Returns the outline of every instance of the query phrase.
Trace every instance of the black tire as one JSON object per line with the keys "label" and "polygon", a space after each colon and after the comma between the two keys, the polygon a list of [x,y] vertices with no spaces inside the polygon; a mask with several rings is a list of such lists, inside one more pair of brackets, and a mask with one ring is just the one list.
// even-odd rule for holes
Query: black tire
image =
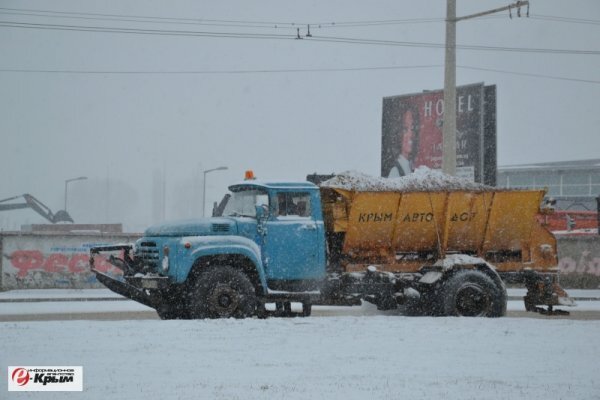
{"label": "black tire", "polygon": [[160,307],[156,310],[158,315],[160,319],[164,320],[183,319],[191,319],[190,313],[186,305],[182,302],[178,302],[176,303],[170,303],[164,306]]}
{"label": "black tire", "polygon": [[197,279],[193,287],[190,302],[190,312],[192,318],[244,318],[251,317],[255,314],[257,305],[257,300],[254,287],[246,274],[236,269],[229,266],[214,266],[203,272]]}
{"label": "black tire", "polygon": [[160,319],[164,320],[185,319],[190,319],[190,317],[189,313],[185,312],[181,312],[170,310],[157,309],[157,313]]}
{"label": "black tire", "polygon": [[176,314],[172,313],[173,312],[162,310],[163,309],[158,309],[156,310],[158,315],[161,320],[172,320],[177,319],[177,318]]}
{"label": "black tire", "polygon": [[159,317],[164,320],[181,319],[190,319],[190,313],[185,292],[180,290],[167,290],[162,292],[160,296],[161,300],[159,305],[156,310]]}
{"label": "black tire", "polygon": [[443,283],[442,289],[443,315],[454,316],[483,317],[500,317],[506,314],[506,292],[503,286],[498,286],[491,277],[480,271],[476,270],[461,270],[450,277]]}

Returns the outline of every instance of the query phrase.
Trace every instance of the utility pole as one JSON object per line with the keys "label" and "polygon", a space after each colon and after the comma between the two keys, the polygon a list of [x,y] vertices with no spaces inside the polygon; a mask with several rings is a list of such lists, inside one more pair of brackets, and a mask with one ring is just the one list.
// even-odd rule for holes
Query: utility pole
{"label": "utility pole", "polygon": [[520,17],[520,8],[527,5],[527,17],[529,14],[529,1],[518,1],[507,6],[461,17],[456,18],[456,0],[447,0],[446,33],[445,60],[444,101],[443,142],[443,154],[442,169],[445,174],[456,176],[456,23],[460,21],[488,15],[499,12],[508,10],[512,19],[512,9],[517,9],[517,16]]}
{"label": "utility pole", "polygon": [[456,176],[456,0],[447,0],[446,35],[445,58],[444,100],[443,141],[443,152],[442,169],[445,174]]}

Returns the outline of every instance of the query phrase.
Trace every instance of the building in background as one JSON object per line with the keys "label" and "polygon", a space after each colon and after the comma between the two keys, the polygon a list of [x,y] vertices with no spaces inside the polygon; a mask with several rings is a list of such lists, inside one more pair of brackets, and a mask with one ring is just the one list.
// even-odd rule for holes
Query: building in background
{"label": "building in background", "polygon": [[596,198],[600,195],[600,159],[583,160],[540,163],[498,167],[497,187],[514,188],[548,189],[547,197],[556,200],[556,209],[561,210],[586,211],[597,211],[597,205]]}
{"label": "building in background", "polygon": [[498,167],[497,187],[509,188],[547,189],[546,200],[556,200],[554,206],[557,211],[553,214],[545,216],[548,228],[556,233],[561,232],[586,233],[595,234],[600,234],[598,210],[600,206],[600,159],[540,163]]}

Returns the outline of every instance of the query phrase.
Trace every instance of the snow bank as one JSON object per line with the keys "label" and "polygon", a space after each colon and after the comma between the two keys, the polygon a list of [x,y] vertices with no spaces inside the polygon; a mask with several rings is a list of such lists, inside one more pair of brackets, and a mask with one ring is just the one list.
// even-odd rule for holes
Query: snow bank
{"label": "snow bank", "polygon": [[354,191],[447,191],[458,191],[462,190],[473,191],[482,191],[499,190],[496,188],[477,183],[465,179],[447,175],[437,170],[433,170],[421,165],[413,173],[403,177],[393,178],[374,177],[366,174],[355,171],[346,171],[339,174],[331,179],[321,183],[320,186]]}

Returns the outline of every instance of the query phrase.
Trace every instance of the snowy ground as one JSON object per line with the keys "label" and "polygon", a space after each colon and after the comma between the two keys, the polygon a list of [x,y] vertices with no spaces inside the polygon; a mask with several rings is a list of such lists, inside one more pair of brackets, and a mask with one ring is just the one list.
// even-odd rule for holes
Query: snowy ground
{"label": "snowy ground", "polygon": [[[457,399],[600,399],[600,380],[597,375],[600,358],[600,321],[515,318],[483,319],[455,318],[409,318],[399,314],[385,315],[368,306],[350,308],[314,308],[321,318],[179,321],[142,320],[132,321],[88,321],[0,322],[3,341],[0,345],[1,367],[24,365],[43,365],[84,366],[84,393],[25,393],[7,392],[6,380],[0,379],[0,398],[17,399],[229,399],[407,399],[430,398]],[[0,314],[21,306],[70,309],[91,304],[100,307],[139,306],[128,301],[54,302],[0,303]],[[8,296],[26,298],[24,293],[1,293],[0,301]],[[48,292],[46,296],[64,299],[65,293]],[[353,310],[357,315],[341,315],[342,310]],[[517,307],[518,302],[511,301],[508,308]],[[596,295],[596,290],[585,295]]]}
{"label": "snowy ground", "polygon": [[[598,377],[600,321],[586,321],[517,319],[417,318],[380,316],[293,319],[186,321],[79,321],[0,323],[3,339],[0,350],[4,371],[7,365],[82,365],[84,373],[84,397],[79,393],[10,393],[8,399],[170,399],[371,399],[432,398],[455,399],[600,399],[600,381]],[[6,380],[1,379],[0,393],[6,393]]]}

